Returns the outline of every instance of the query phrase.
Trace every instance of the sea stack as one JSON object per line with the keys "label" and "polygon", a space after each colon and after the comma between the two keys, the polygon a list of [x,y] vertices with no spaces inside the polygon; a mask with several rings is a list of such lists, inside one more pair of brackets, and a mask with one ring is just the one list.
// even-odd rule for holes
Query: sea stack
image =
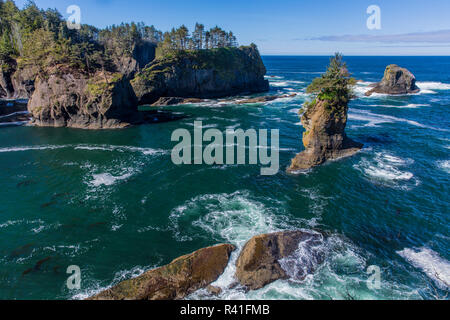
{"label": "sea stack", "polygon": [[314,79],[307,91],[315,96],[314,100],[304,105],[301,121],[306,131],[303,135],[303,143],[306,149],[294,158],[287,172],[294,173],[300,171],[304,171],[324,163],[329,160],[332,160],[352,155],[362,149],[363,145],[348,138],[345,132],[348,116],[348,104],[353,95],[352,92],[352,87],[356,82],[349,74],[345,63],[343,63],[341,55],[337,54],[331,61],[330,65],[326,73],[319,78]]}
{"label": "sea stack", "polygon": [[404,68],[399,67],[398,65],[393,64],[388,66],[385,71],[384,76],[381,82],[377,83],[374,88],[368,91],[365,95],[370,96],[374,93],[393,95],[400,95],[407,94],[416,93],[420,92],[420,88],[416,84],[416,79],[414,75],[408,70]]}

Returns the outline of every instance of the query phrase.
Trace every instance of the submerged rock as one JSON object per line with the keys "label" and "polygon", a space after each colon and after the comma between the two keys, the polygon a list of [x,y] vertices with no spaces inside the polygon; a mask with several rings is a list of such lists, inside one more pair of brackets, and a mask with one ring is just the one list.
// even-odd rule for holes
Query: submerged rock
{"label": "submerged rock", "polygon": [[169,106],[173,105],[192,104],[201,103],[205,101],[202,99],[194,98],[190,98],[170,97],[160,97],[156,102],[151,105],[154,106]]}
{"label": "submerged rock", "polygon": [[235,249],[234,245],[225,244],[215,246],[201,249],[191,254],[180,257],[176,259],[168,265],[149,271],[134,279],[124,281],[113,287],[100,293],[88,300],[175,300],[182,299],[201,288],[205,288],[217,279],[224,271],[228,263],[231,254]]}
{"label": "submerged rock", "polygon": [[298,94],[294,93],[292,94],[280,95],[264,96],[241,100],[235,103],[240,105],[242,104],[245,104],[262,103],[273,101],[277,99],[284,98],[291,98],[296,96]]}
{"label": "submerged rock", "polygon": [[[302,279],[308,274],[313,273],[318,265],[323,262],[323,256],[320,250],[316,251],[312,247],[322,243],[323,236],[318,233],[313,233],[301,231],[288,231],[270,234],[260,235],[253,238],[245,245],[236,263],[236,276],[241,284],[251,290],[256,290],[279,279],[287,279],[293,276]],[[288,265],[293,262],[288,260],[292,257],[300,263],[300,272],[292,272],[298,274],[293,274],[283,268],[282,264]],[[295,253],[301,245],[305,245],[304,252],[310,252],[310,257],[306,257],[309,261],[304,261],[300,258],[295,258]]]}
{"label": "submerged rock", "polygon": [[267,71],[255,45],[246,47],[234,48],[223,48],[207,50],[187,51],[176,51],[155,60],[132,80],[132,85],[141,104],[153,104],[161,97],[200,98],[198,99],[218,98],[247,93],[256,93],[269,91],[269,82],[263,78]]}
{"label": "submerged rock", "polygon": [[396,95],[416,93],[420,92],[420,88],[416,84],[416,78],[408,69],[402,68],[395,64],[387,66],[382,81],[375,85],[376,86],[364,95],[369,96],[375,93],[383,94]]}

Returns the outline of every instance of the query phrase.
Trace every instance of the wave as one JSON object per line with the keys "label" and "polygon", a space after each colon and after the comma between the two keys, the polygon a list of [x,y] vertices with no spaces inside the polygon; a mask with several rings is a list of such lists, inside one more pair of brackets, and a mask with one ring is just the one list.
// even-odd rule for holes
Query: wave
{"label": "wave", "polygon": [[424,273],[443,289],[447,289],[450,288],[450,262],[439,256],[439,254],[434,251],[430,249],[425,247],[410,249],[412,248],[406,248],[402,251],[398,251],[397,253],[415,267],[422,270]]}
{"label": "wave", "polygon": [[383,182],[388,186],[397,186],[401,182],[406,182],[413,179],[416,186],[419,181],[414,179],[414,174],[400,168],[415,162],[411,159],[403,159],[393,155],[379,152],[375,154],[375,157],[372,161],[367,158],[363,158],[359,163],[354,165],[354,168],[358,170],[371,179],[378,181]]}
{"label": "wave", "polygon": [[422,90],[426,91],[437,90],[450,90],[450,84],[439,82],[416,82],[417,86]]}
{"label": "wave", "polygon": [[[348,117],[350,120],[368,122],[363,127],[375,127],[380,124],[388,123],[403,122],[413,126],[439,131],[443,131],[447,132],[450,130],[440,128],[436,128],[429,126],[424,125],[416,121],[396,117],[387,115],[373,113],[367,110],[352,109],[349,113]],[[356,128],[360,127],[362,126],[354,125],[351,127]]]}
{"label": "wave", "polygon": [[[450,160],[446,160],[442,161],[438,161],[437,164],[439,168],[447,172],[448,173],[450,173]],[[449,146],[446,147],[449,148]]]}
{"label": "wave", "polygon": [[376,107],[393,108],[402,108],[400,109],[407,108],[411,108],[413,109],[421,107],[429,107],[432,105],[428,104],[417,104],[399,105],[390,105],[377,104],[373,105],[368,105],[366,106],[372,107]]}
{"label": "wave", "polygon": [[144,148],[129,146],[100,145],[85,145],[81,144],[79,145],[55,145],[33,146],[26,146],[14,147],[0,148],[0,153],[16,152],[35,151],[49,150],[66,149],[82,150],[95,151],[102,151],[133,152],[139,152],[145,155],[151,155],[164,154],[167,152],[160,149]]}
{"label": "wave", "polygon": [[130,178],[132,175],[132,173],[128,173],[118,176],[113,176],[112,174],[108,173],[104,173],[100,174],[95,174],[93,175],[93,179],[90,183],[92,186],[97,187],[102,185],[106,186],[110,186],[115,184],[116,182]]}

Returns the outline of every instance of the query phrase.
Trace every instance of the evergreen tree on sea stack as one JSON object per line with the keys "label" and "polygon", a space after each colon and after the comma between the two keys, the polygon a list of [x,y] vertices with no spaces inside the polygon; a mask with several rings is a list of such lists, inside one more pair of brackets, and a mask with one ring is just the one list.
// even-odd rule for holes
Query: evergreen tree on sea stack
{"label": "evergreen tree on sea stack", "polygon": [[345,131],[348,115],[348,103],[354,96],[352,88],[356,84],[356,80],[352,78],[349,72],[341,54],[337,53],[331,60],[327,70],[321,77],[314,79],[307,89],[307,93],[312,94],[313,98],[310,102],[305,103],[301,120],[302,124],[306,131],[303,135],[303,143],[306,149],[295,157],[292,162],[288,172],[294,173],[298,171],[304,171],[330,160],[353,155],[361,149],[363,145],[354,141],[347,137]]}

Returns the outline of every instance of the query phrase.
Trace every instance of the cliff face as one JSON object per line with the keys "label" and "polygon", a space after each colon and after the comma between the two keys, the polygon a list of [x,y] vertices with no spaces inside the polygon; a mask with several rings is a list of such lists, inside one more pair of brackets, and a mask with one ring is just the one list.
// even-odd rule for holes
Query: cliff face
{"label": "cliff face", "polygon": [[416,85],[416,79],[414,75],[408,70],[400,67],[396,65],[389,65],[386,69],[382,81],[378,83],[375,87],[366,93],[366,96],[370,96],[374,93],[386,94],[395,95],[404,94],[417,93],[421,90]]}
{"label": "cliff face", "polygon": [[113,62],[118,72],[122,73],[127,77],[133,77],[137,71],[138,72],[155,59],[156,45],[150,42],[142,41],[134,45],[130,55],[122,55],[119,57],[114,57]]}
{"label": "cliff face", "polygon": [[223,48],[208,50],[174,52],[162,58],[157,59],[134,78],[132,84],[140,103],[145,104],[152,104],[161,97],[204,98],[216,98],[245,93],[265,92],[269,90],[269,83],[264,78],[266,70],[258,51],[255,46],[236,48]]}
{"label": "cliff face", "polygon": [[32,124],[39,126],[70,127],[88,129],[103,129],[120,128],[128,126],[137,112],[137,100],[129,82],[122,74],[98,71],[93,77],[59,66],[53,70],[44,78],[38,77],[36,81],[36,88],[27,106],[34,119]]}
{"label": "cliff face", "polygon": [[363,145],[354,141],[347,137],[345,130],[347,122],[348,104],[338,105],[334,105],[327,101],[318,99],[309,106],[303,115],[301,122],[306,131],[303,136],[303,143],[306,150],[299,154],[294,158],[288,171],[291,172],[306,170],[318,165],[322,164],[328,160],[331,160],[352,155],[361,149]]}
{"label": "cliff face", "polygon": [[34,91],[34,85],[35,81],[36,73],[34,69],[29,67],[18,69],[16,61],[10,61],[7,67],[8,68],[0,67],[0,98],[9,99],[29,99]]}

